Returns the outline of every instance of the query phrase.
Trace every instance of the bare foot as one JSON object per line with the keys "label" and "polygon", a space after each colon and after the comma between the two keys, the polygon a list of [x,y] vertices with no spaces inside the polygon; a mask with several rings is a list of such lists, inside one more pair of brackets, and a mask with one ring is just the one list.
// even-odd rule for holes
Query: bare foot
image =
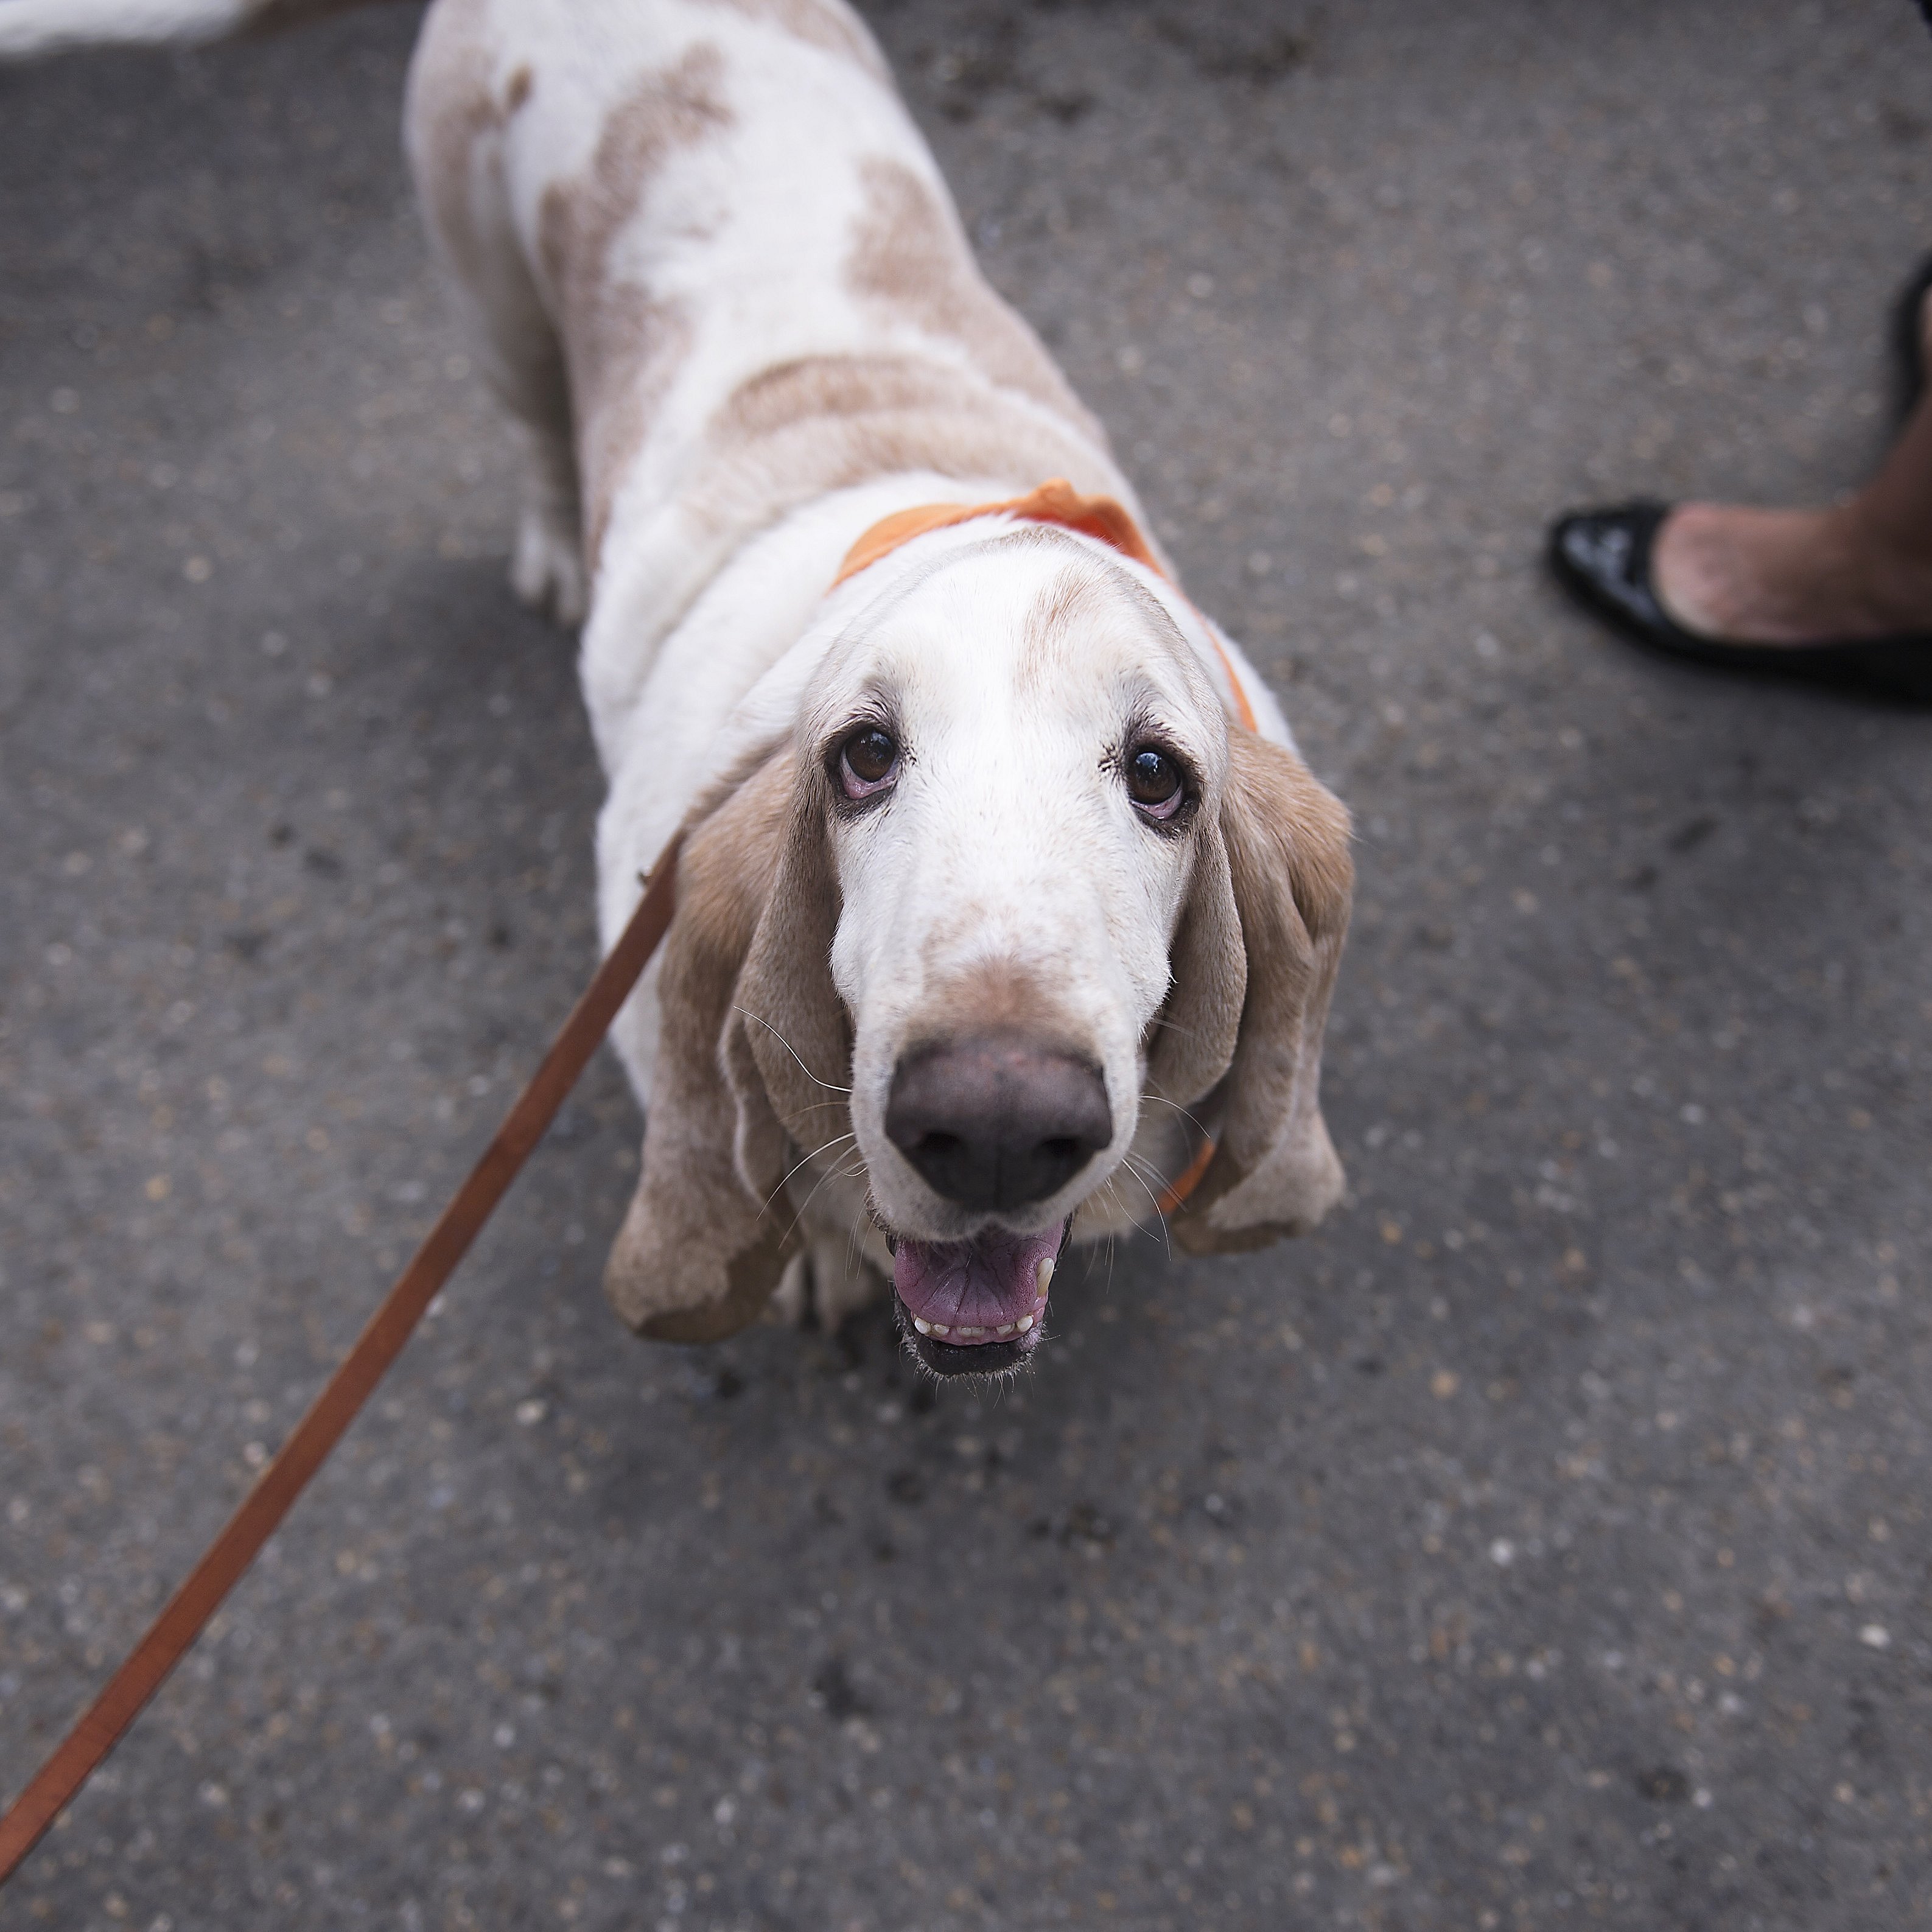
{"label": "bare foot", "polygon": [[1801,511],[1690,503],[1676,508],[1658,531],[1652,559],[1652,584],[1666,611],[1688,631],[1712,639],[1776,645],[1844,640],[1932,631],[1932,560],[1888,542],[1855,505],[1826,511]]}

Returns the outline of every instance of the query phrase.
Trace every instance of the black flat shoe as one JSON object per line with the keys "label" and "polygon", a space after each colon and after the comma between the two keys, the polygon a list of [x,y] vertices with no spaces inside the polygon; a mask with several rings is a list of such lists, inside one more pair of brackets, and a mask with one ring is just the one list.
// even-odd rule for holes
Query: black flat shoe
{"label": "black flat shoe", "polygon": [[1664,610],[1654,587],[1650,562],[1656,536],[1672,506],[1643,499],[1625,505],[1571,513],[1559,519],[1550,530],[1547,554],[1552,572],[1565,587],[1636,642],[1658,652],[1726,670],[1806,681],[1921,702],[1932,701],[1932,633],[1782,646],[1728,642],[1701,636],[1682,627]]}

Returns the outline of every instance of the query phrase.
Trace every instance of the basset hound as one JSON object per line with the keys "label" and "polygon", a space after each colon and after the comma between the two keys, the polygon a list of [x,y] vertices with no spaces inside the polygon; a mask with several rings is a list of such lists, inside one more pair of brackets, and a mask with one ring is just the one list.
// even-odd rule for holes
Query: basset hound
{"label": "basset hound", "polygon": [[[511,572],[518,592],[582,628],[581,682],[610,790],[597,827],[600,922],[608,944],[634,908],[642,871],[682,826],[674,922],[613,1037],[645,1111],[640,1178],[605,1272],[616,1312],[644,1335],[704,1341],[808,1297],[830,1324],[889,1285],[908,1347],[939,1374],[1004,1371],[1035,1350],[1064,1250],[1165,1217],[1190,1252],[1244,1250],[1312,1226],[1343,1187],[1318,1099],[1322,1032],[1349,916],[1349,821],[1300,758],[1282,712],[1238,648],[1184,596],[1094,421],[1030,331],[980,274],[945,185],[863,23],[841,0],[434,0],[412,60],[405,140],[424,208],[490,380],[528,446],[528,488]],[[28,46],[36,16],[82,39],[216,32],[290,0],[10,0],[0,8],[0,52]]]}

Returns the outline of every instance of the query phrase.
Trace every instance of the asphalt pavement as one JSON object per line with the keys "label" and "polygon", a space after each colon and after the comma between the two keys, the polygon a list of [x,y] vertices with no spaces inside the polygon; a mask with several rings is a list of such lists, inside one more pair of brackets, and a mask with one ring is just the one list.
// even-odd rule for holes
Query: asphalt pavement
{"label": "asphalt pavement", "polygon": [[[1196,1262],[1147,1240],[1063,1276],[1037,1370],[998,1400],[920,1384],[872,1318],[837,1338],[762,1328],[708,1350],[638,1343],[607,1312],[598,1276],[634,1175],[639,1118],[604,1055],[372,1407],[193,1657],[0,1902],[6,1927],[948,1932],[1053,1927],[1864,1932],[1932,1923],[1932,715],[1717,678],[1640,656],[1563,604],[1538,560],[1544,524],[1568,504],[1643,492],[1820,500],[1862,476],[1888,433],[1885,305],[1932,238],[1932,40],[1907,2],[1058,5],[905,0],[872,14],[988,265],[1106,421],[1199,601],[1249,644],[1359,828],[1359,906],[1329,1040],[1327,1104],[1352,1192],[1315,1237],[1245,1258]],[[413,8],[199,52],[74,57],[0,81],[0,1793],[16,1789],[244,1490],[485,1138],[593,963],[590,833],[601,788],[566,638],[509,598],[510,449],[446,312],[410,200],[396,133]]]}

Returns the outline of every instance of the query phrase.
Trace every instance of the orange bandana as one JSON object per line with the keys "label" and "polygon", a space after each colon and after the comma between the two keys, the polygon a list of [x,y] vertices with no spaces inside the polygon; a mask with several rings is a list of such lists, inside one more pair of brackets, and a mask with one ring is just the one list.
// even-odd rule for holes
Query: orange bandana
{"label": "orange bandana", "polygon": [[[1065,478],[1053,478],[1026,496],[1002,502],[968,505],[943,502],[914,506],[884,517],[864,531],[849,550],[829,588],[834,588],[920,535],[985,516],[1004,514],[1018,520],[1062,526],[1097,540],[1168,578],[1131,514],[1112,497],[1081,496]],[[1228,682],[1239,722],[1250,731],[1258,729],[1256,715],[1228,655],[1214,630],[1202,621]]]}

